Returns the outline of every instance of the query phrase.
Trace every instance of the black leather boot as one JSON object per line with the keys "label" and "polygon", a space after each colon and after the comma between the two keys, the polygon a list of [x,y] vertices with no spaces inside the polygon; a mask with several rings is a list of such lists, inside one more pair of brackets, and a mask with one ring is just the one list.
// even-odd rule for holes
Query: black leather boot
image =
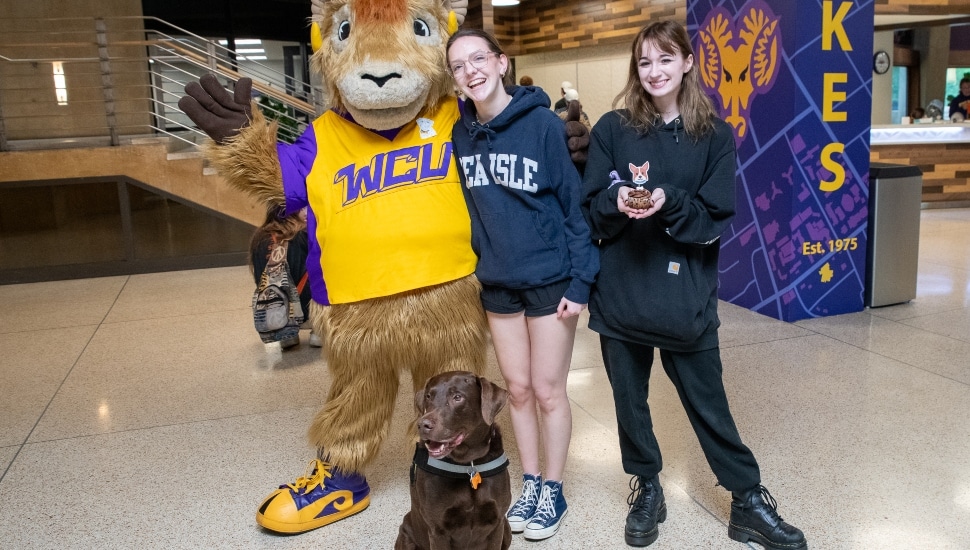
{"label": "black leather boot", "polygon": [[666,506],[662,488],[659,482],[659,476],[655,476],[651,479],[640,476],[634,476],[630,482],[631,493],[628,499],[630,510],[626,519],[625,532],[625,541],[629,546],[638,547],[645,547],[657,540],[659,534],[658,529],[658,523],[664,522],[666,518]]}
{"label": "black leather boot", "polygon": [[773,550],[798,550],[807,548],[806,540],[801,530],[785,522],[776,512],[777,504],[766,488],[760,484],[751,490],[733,493],[728,534],[731,539],[744,543],[752,540],[766,548]]}

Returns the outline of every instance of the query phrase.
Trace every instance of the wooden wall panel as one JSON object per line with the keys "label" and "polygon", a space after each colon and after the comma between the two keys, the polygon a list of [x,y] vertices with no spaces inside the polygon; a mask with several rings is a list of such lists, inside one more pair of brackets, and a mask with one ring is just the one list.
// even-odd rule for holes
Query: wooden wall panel
{"label": "wooden wall panel", "polygon": [[495,34],[511,56],[607,44],[624,43],[630,41],[643,26],[652,21],[672,19],[685,23],[686,19],[686,0],[598,0],[565,2],[554,0],[529,0],[514,8],[496,8],[494,12]]}
{"label": "wooden wall panel", "polygon": [[871,145],[870,162],[883,162],[918,166],[922,172],[922,201],[928,203],[946,201],[970,201],[970,147],[970,143],[952,143],[948,144],[885,145]]}
{"label": "wooden wall panel", "polygon": [[[626,43],[645,25],[651,21],[672,19],[682,23],[686,22],[686,0],[525,0],[516,7],[491,8],[489,0],[470,0],[470,26],[488,28],[481,19],[483,3],[488,1],[492,14],[493,31],[510,56],[562,50],[595,45]],[[875,0],[874,13],[885,15],[945,15],[970,14],[970,0]]]}
{"label": "wooden wall panel", "polygon": [[907,15],[938,15],[965,14],[970,13],[970,0],[920,0],[915,2],[911,0],[875,0],[875,14],[884,15],[902,14]]}

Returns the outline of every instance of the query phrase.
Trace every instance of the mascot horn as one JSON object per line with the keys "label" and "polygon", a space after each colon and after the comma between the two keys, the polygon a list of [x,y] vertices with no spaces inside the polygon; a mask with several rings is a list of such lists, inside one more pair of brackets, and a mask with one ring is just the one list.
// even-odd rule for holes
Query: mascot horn
{"label": "mascot horn", "polygon": [[[270,493],[255,515],[261,526],[280,533],[303,533],[355,514],[370,505],[370,490],[361,470],[376,456],[390,426],[401,371],[410,371],[414,392],[432,375],[451,370],[484,371],[487,327],[474,272],[477,259],[470,246],[470,221],[452,154],[451,131],[461,111],[446,64],[445,43],[466,15],[467,0],[312,0],[312,68],[322,74],[331,106],[291,145],[276,143],[276,124],[268,122],[252,105],[250,80],[241,78],[230,95],[211,74],[187,85],[178,106],[214,141],[206,147],[206,156],[230,184],[266,204],[281,206],[288,215],[308,205],[309,256],[307,264],[313,298],[311,321],[316,332],[323,335],[332,384],[325,404],[312,422],[307,436],[318,451],[306,474]],[[579,141],[582,155],[589,140]]]}

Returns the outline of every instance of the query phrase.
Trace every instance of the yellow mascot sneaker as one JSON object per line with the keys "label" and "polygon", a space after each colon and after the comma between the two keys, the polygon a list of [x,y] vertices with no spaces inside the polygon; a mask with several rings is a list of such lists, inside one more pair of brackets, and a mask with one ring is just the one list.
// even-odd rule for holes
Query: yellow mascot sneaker
{"label": "yellow mascot sneaker", "polygon": [[298,534],[315,529],[345,518],[364,510],[369,504],[369,487],[364,476],[356,473],[346,474],[333,468],[329,463],[317,459],[310,462],[307,475],[300,477],[293,483],[281,486],[265,499],[257,512],[256,520],[259,525],[272,531],[288,534]]}

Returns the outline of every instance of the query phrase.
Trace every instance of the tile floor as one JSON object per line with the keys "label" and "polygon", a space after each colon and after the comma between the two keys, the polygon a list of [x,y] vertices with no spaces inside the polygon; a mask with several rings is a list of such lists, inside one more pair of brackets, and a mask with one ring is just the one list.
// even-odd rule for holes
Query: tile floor
{"label": "tile floor", "polygon": [[[403,384],[391,437],[367,473],[374,493],[370,509],[338,523],[297,537],[280,537],[262,531],[253,520],[256,506],[271,489],[300,475],[312,454],[303,433],[325,395],[329,376],[319,352],[306,344],[285,353],[261,343],[252,329],[249,306],[251,279],[245,267],[237,267],[0,287],[0,549],[133,548],[272,548],[391,549],[401,518],[409,507],[406,474],[410,451],[403,432],[413,416],[410,390]],[[763,479],[779,503],[781,515],[803,529],[814,549],[970,549],[970,209],[922,211],[918,295],[911,303],[788,324],[725,303],[721,308],[725,383],[742,436],[762,463]],[[517,535],[512,548],[561,549],[622,548],[628,476],[621,470],[611,394],[601,363],[596,336],[583,326],[579,330],[569,383],[575,421],[566,479],[571,512],[560,534],[545,542],[527,543]],[[651,402],[666,463],[661,475],[670,511],[653,548],[742,548],[726,536],[730,497],[713,479],[669,382],[658,367]],[[520,476],[510,436],[514,478]],[[499,421],[511,435],[507,412]],[[492,359],[489,376],[501,380]]]}

